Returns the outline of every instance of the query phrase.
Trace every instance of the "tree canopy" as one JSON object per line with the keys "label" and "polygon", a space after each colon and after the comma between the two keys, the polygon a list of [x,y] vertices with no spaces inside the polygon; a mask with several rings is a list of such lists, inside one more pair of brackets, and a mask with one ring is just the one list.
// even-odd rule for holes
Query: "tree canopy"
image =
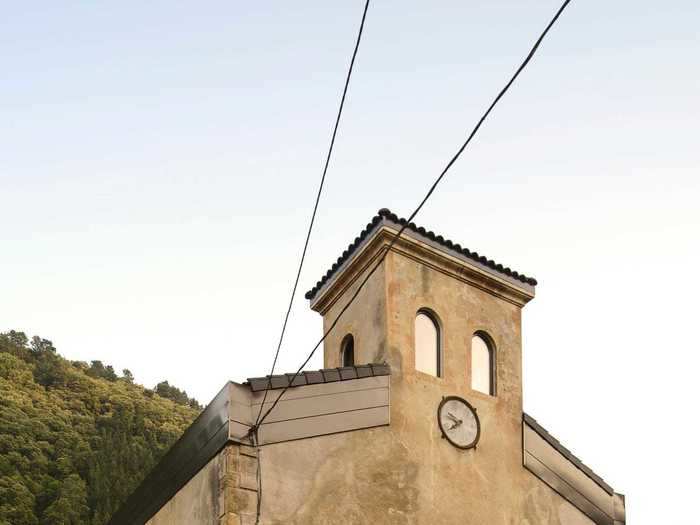
{"label": "tree canopy", "polygon": [[30,339],[23,332],[11,331],[0,335],[0,525],[103,525],[200,412],[201,406],[184,392],[164,381],[151,390],[135,384],[129,369],[119,377],[112,367],[100,361],[69,361],[60,356],[51,342],[36,336]]}

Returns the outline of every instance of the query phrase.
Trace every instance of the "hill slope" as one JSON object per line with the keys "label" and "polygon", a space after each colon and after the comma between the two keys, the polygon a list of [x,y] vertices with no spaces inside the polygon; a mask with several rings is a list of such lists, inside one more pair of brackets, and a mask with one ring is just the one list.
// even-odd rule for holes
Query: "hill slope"
{"label": "hill slope", "polygon": [[22,332],[0,333],[0,525],[102,525],[196,417],[201,407],[183,392],[163,381],[154,391],[132,383],[132,374],[127,369],[121,378],[109,367],[96,360],[91,363],[71,362],[59,356],[50,341],[34,337],[30,342]]}

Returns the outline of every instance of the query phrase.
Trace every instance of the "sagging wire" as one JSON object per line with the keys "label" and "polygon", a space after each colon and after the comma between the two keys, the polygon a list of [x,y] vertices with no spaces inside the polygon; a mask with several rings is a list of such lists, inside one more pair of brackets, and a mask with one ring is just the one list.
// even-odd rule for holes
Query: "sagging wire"
{"label": "sagging wire", "polygon": [[470,143],[486,119],[534,56],[544,38],[572,0],[565,0],[538,38],[526,57],[480,118],[464,142],[450,160],[437,178],[419,204],[391,240],[387,247],[383,251],[381,257],[362,281],[348,301],[325,332],[320,340],[316,344],[302,364],[288,382],[263,416],[258,418],[255,427],[259,427],[276,406],[320,346],[337,324],[342,316],[357,297],[369,279],[384,260],[391,249],[431,196],[448,171],[459,158]]}
{"label": "sagging wire", "polygon": [[[284,320],[270,374],[271,377],[274,373],[280,352],[297,289],[305,259],[319,204],[337,133],[351,77],[363,32],[365,22],[370,0],[366,0],[360,25],[355,45],[346,78],[342,95],[331,139],[313,209],[301,257]],[[256,418],[256,425],[258,424],[263,407],[265,403],[270,385],[266,388],[260,410]]]}
{"label": "sagging wire", "polygon": [[[258,430],[311,359],[317,350],[337,324],[342,316],[354,301],[377,269],[383,262],[404,231],[418,214],[449,170],[460,157],[491,112],[515,81],[534,56],[544,38],[559,18],[571,0],[565,0],[561,6],[535,42],[529,53],[483,114],[466,139],[444,168],[421,201],[381,253],[377,261],[361,282],[353,294],[295,373],[265,413],[261,416],[265,401],[261,405],[256,422],[250,429],[248,434],[256,445],[258,453],[258,502],[256,520],[256,525],[259,525],[262,501],[262,481],[260,455],[260,448],[258,438]],[[271,374],[265,392],[264,400],[271,386]]]}

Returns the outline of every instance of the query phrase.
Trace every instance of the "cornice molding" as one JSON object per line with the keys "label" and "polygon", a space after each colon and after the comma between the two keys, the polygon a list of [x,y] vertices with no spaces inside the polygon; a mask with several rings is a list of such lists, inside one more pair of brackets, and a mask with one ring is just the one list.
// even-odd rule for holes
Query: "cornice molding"
{"label": "cornice molding", "polygon": [[[536,296],[534,286],[502,275],[479,264],[466,257],[462,257],[436,243],[422,238],[405,229],[400,238],[391,248],[392,253],[415,261],[443,274],[491,294],[519,307],[523,306]],[[353,286],[362,275],[375,264],[377,260],[388,247],[393,238],[400,229],[400,225],[386,221],[367,237],[349,258],[337,269],[332,277],[319,288],[311,302],[311,308],[324,316],[346,291]]]}
{"label": "cornice molding", "polygon": [[443,251],[447,251],[461,259],[469,260],[471,265],[484,269],[488,273],[497,275],[518,286],[525,285],[527,290],[533,288],[537,283],[536,279],[527,276],[494,261],[444,237],[397,216],[388,209],[383,208],[374,217],[314,286],[305,294],[306,298],[312,301],[318,292],[355,253],[364,242],[379,228],[384,225],[392,225],[398,229],[402,229],[408,235],[422,240],[434,246],[438,247]]}

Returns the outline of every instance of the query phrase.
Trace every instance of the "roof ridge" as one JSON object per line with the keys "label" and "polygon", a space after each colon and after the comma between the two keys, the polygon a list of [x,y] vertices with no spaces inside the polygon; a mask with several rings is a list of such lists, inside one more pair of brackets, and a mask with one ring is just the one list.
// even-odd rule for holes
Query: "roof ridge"
{"label": "roof ridge", "polygon": [[385,219],[403,226],[412,231],[452,251],[470,258],[476,262],[523,283],[533,286],[537,285],[537,280],[515,271],[464,247],[431,231],[419,226],[412,222],[408,223],[405,218],[401,218],[387,208],[381,208],[378,212],[354,240],[314,286],[314,287],[305,293],[305,299],[312,299],[320,289],[332,276],[344,262],[346,262],[359,246],[362,241]]}

